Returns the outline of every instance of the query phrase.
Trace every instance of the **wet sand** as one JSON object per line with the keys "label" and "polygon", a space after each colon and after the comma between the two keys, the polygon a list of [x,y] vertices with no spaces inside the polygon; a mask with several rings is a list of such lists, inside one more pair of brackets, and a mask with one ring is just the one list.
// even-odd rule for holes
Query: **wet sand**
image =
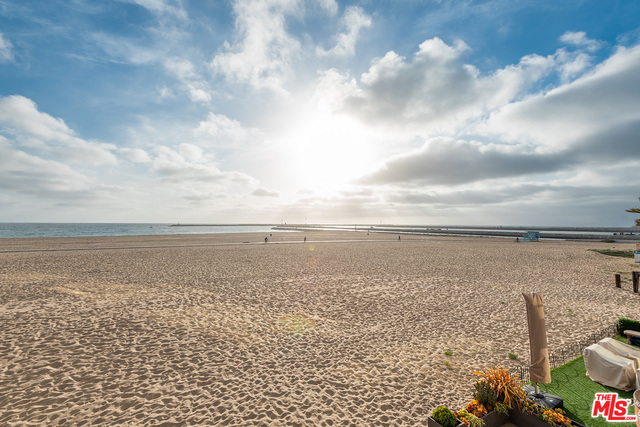
{"label": "wet sand", "polygon": [[[631,249],[633,245],[559,241],[515,244],[512,239],[405,236],[343,232],[275,233],[265,245],[264,234],[18,239],[1,240],[0,252],[0,425],[423,425],[434,407],[444,403],[458,409],[471,398],[474,369],[496,365],[517,366],[528,361],[528,339],[523,291],[543,291],[550,351],[574,342],[622,317],[640,318],[640,297],[632,293],[630,279],[616,290],[613,273],[633,270],[633,259],[609,257],[587,250],[591,248]],[[508,352],[518,354],[518,360],[509,360]]]}

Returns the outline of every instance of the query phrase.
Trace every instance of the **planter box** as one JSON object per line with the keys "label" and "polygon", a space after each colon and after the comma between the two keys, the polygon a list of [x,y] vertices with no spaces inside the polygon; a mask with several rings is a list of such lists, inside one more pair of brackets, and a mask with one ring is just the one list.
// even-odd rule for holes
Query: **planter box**
{"label": "planter box", "polygon": [[[485,427],[499,427],[510,421],[509,420],[509,416],[492,411],[487,414],[481,418],[485,423]],[[428,427],[443,427],[431,417],[428,417]],[[455,427],[465,427],[465,425],[460,421]]]}
{"label": "planter box", "polygon": [[550,427],[550,424],[540,419],[536,416],[521,413],[520,411],[512,409],[510,412],[509,421],[519,427]]}
{"label": "planter box", "polygon": [[510,421],[508,415],[501,414],[495,411],[491,411],[481,418],[485,423],[485,427],[499,427]]}
{"label": "planter box", "polygon": [[[430,416],[428,418],[428,427],[443,427],[440,423],[435,420]],[[455,421],[459,421],[458,422],[455,427],[458,427],[462,426],[464,427],[464,424],[458,420]]]}
{"label": "planter box", "polygon": [[[520,411],[512,409],[509,415],[509,421],[519,427],[550,427],[550,424],[545,421],[540,419],[536,416],[521,413]],[[584,427],[582,425],[572,420],[571,421],[571,426]]]}
{"label": "planter box", "polygon": [[[545,421],[540,419],[536,416],[521,413],[520,411],[512,409],[509,414],[509,416],[492,411],[483,417],[481,418],[485,423],[485,427],[500,427],[508,422],[514,424],[519,427],[551,427],[550,424]],[[428,417],[428,427],[444,427],[431,417]],[[578,427],[585,427],[580,424],[572,420],[570,425]],[[463,423],[459,422],[455,427],[466,427]]]}

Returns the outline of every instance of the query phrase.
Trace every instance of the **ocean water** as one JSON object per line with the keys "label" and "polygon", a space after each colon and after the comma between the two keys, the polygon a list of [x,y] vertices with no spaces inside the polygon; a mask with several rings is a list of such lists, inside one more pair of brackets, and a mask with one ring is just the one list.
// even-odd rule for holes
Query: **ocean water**
{"label": "ocean water", "polygon": [[196,225],[192,226],[150,223],[146,224],[138,223],[0,223],[0,238],[62,237],[103,236],[165,235],[178,234],[215,234],[222,233],[271,232],[274,225],[210,225],[202,226]]}
{"label": "ocean water", "polygon": [[[280,224],[273,224],[248,225],[244,224],[216,225],[178,225],[154,223],[0,223],[0,238],[60,237],[105,236],[167,235],[180,234],[206,234],[255,232],[264,233],[273,232],[272,228]],[[488,235],[499,236],[504,232],[514,232],[521,235],[523,228],[515,227],[485,227],[451,226],[436,227],[430,226],[408,226],[386,225],[380,226],[358,225],[314,225],[305,227],[323,229],[340,229],[354,231],[394,231],[421,234],[429,234],[429,230],[435,228],[441,230],[438,234],[442,234],[442,229],[451,231],[450,235],[465,235],[464,231],[483,231]],[[638,228],[583,228],[561,227],[532,227],[531,230],[540,230],[542,238],[548,232],[579,236],[585,234],[593,236],[611,237],[622,232],[628,235],[632,233],[640,238]],[[296,231],[282,229],[277,232]]]}

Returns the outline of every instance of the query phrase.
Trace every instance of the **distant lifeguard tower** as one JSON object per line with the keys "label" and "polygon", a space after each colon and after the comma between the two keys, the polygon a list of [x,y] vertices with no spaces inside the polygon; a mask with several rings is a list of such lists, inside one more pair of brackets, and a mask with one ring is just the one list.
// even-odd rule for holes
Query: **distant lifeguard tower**
{"label": "distant lifeguard tower", "polygon": [[532,231],[528,231],[524,234],[523,239],[523,241],[539,241],[540,237],[540,233],[538,232]]}

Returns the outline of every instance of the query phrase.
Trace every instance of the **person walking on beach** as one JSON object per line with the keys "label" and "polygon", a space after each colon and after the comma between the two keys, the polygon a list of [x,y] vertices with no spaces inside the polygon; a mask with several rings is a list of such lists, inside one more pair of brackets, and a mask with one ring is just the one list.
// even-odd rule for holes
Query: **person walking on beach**
{"label": "person walking on beach", "polygon": [[266,244],[268,241],[268,237],[264,237],[266,238],[264,240]]}
{"label": "person walking on beach", "polygon": [[304,242],[306,243],[307,239],[306,235],[304,238]]}

